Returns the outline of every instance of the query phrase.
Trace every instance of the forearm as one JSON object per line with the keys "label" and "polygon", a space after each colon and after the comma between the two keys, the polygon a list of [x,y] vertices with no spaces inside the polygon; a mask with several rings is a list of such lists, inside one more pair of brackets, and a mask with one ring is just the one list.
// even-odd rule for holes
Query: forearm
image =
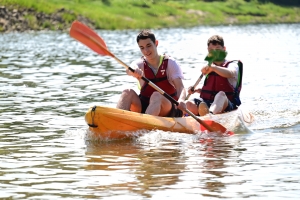
{"label": "forearm", "polygon": [[196,88],[198,89],[194,89],[194,93],[201,93],[202,89],[201,91],[201,88]]}
{"label": "forearm", "polygon": [[177,94],[179,94],[178,102],[179,101],[180,101],[184,102],[186,98],[186,91],[184,87],[177,89]]}
{"label": "forearm", "polygon": [[211,70],[221,76],[226,78],[230,78],[234,77],[235,73],[235,71],[233,70],[231,70],[227,68],[216,66],[211,66]]}

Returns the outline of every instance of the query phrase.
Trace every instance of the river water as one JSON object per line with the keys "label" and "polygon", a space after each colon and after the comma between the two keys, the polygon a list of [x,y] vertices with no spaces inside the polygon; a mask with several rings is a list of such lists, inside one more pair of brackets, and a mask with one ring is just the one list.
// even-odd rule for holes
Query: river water
{"label": "river water", "polygon": [[[70,37],[67,33],[55,32],[21,33],[0,34],[0,199],[174,199],[181,197],[220,199],[226,198],[235,199],[263,199],[267,198],[286,199],[300,199],[300,92],[300,71],[298,67],[300,51],[300,24],[282,24],[278,25],[208,26],[184,29],[180,28],[155,30],[159,43],[158,50],[162,53],[167,53],[176,58],[181,65],[185,76],[184,83],[186,87],[194,84],[200,74],[200,67],[205,64],[204,58],[207,54],[206,41],[212,34],[219,34],[224,37],[229,59],[241,59],[244,64],[243,88],[241,94],[242,103],[255,117],[255,121],[249,127],[253,132],[226,137],[217,137],[210,143],[199,143],[199,135],[192,135],[159,131],[151,131],[136,139],[116,141],[104,141],[88,138],[84,115],[90,106],[97,105],[115,106],[121,92],[124,88],[136,88],[136,80],[126,75],[125,68],[110,57],[100,56]],[[102,31],[96,31],[105,41],[110,51],[127,64],[141,55],[135,41],[137,30],[123,31]]]}

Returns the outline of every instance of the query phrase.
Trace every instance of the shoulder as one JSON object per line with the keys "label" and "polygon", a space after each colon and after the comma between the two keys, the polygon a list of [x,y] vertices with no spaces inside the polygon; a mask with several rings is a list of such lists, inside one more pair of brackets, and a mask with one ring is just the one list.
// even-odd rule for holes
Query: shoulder
{"label": "shoulder", "polygon": [[228,68],[239,70],[238,61],[239,60],[227,61],[227,60],[225,61],[230,63],[227,65],[227,69]]}
{"label": "shoulder", "polygon": [[175,58],[169,55],[164,55],[164,59],[168,59],[169,61],[176,62]]}
{"label": "shoulder", "polygon": [[145,61],[141,58],[139,58],[135,60],[131,63],[131,66],[138,66],[140,68],[143,66],[144,62]]}
{"label": "shoulder", "polygon": [[176,59],[170,56],[167,57],[168,61],[168,65],[172,67],[180,68],[180,66],[178,62],[177,63]]}
{"label": "shoulder", "polygon": [[238,60],[226,60],[224,61],[229,63],[229,65],[232,64],[237,64],[235,65],[243,64],[242,61]]}
{"label": "shoulder", "polygon": [[168,58],[168,66],[167,70],[169,78],[172,80],[174,80],[178,78],[183,79],[184,79],[183,73],[181,68],[177,61],[172,57],[170,55]]}

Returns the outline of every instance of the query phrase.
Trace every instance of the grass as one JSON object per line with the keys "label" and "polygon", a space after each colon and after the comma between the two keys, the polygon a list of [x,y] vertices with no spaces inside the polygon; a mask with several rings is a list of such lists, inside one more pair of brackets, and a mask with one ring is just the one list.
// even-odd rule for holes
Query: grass
{"label": "grass", "polygon": [[[233,0],[206,2],[199,0],[179,0],[175,1],[161,0],[0,0],[2,5],[11,5],[29,8],[33,8],[37,11],[49,14],[54,12],[62,8],[73,11],[75,15],[67,14],[63,14],[63,19],[68,22],[72,22],[79,15],[89,18],[94,22],[96,28],[113,30],[116,29],[126,29],[149,28],[153,29],[171,27],[188,27],[200,25],[238,24],[257,23],[295,23],[300,22],[300,7],[281,7],[270,3],[260,4],[255,0],[248,2],[241,0]],[[45,28],[50,24],[44,24]]]}

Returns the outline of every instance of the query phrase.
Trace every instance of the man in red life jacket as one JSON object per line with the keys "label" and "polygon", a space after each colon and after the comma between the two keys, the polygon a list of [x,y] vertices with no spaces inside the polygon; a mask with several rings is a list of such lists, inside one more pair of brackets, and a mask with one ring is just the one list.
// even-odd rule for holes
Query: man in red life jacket
{"label": "man in red life jacket", "polygon": [[166,93],[173,97],[174,99],[179,101],[179,105],[184,109],[187,107],[184,101],[186,94],[183,83],[183,74],[180,67],[172,57],[165,55],[158,54],[157,48],[158,44],[158,40],[156,40],[155,35],[149,30],[143,30],[137,36],[136,40],[143,56],[131,64],[131,68],[135,69],[134,73],[127,69],[126,73],[138,79],[140,92],[139,96],[133,89],[127,89],[123,91],[117,104],[117,108],[125,110],[129,110],[135,112],[144,113],[157,116],[170,117],[181,117],[184,113],[166,98],[141,79],[143,75],[160,88]]}
{"label": "man in red life jacket", "polygon": [[[216,114],[230,111],[236,109],[241,103],[239,96],[240,90],[241,90],[243,65],[241,61],[229,61],[224,59],[214,61],[211,66],[204,66],[201,70],[202,74],[206,76],[203,87],[196,89],[192,90],[192,86],[188,88],[188,93],[192,94],[196,92],[200,93],[200,99],[196,98],[191,101],[187,101],[186,104],[187,108],[196,115],[202,116],[209,113]],[[219,50],[226,51],[226,47],[224,45],[224,41],[222,37],[218,35],[214,35],[209,38],[207,43],[209,52],[212,50]]]}

